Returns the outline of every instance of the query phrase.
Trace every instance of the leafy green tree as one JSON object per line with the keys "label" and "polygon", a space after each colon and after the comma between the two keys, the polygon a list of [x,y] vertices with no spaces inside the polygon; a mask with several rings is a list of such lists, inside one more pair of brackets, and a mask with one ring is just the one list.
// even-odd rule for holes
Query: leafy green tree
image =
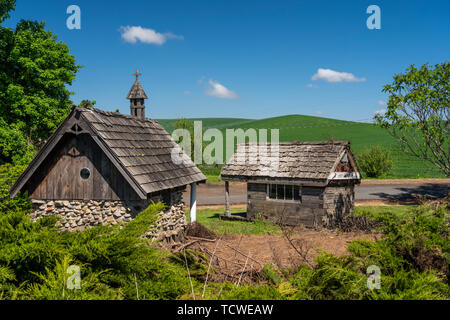
{"label": "leafy green tree", "polygon": [[24,170],[26,166],[24,165],[19,165],[15,166],[10,164],[0,165],[0,215],[5,214],[11,211],[16,211],[20,210],[31,211],[31,202],[28,198],[26,193],[22,193],[13,198],[10,198],[9,188],[11,187],[14,182],[20,175]]}
{"label": "leafy green tree", "polygon": [[447,176],[450,176],[450,145],[449,141],[450,133],[449,107],[450,103],[450,62],[445,62],[432,67],[428,63],[417,69],[413,64],[406,69],[406,73],[395,75],[393,83],[385,86],[383,92],[390,94],[386,113],[375,115],[375,122],[382,127],[387,128],[391,134],[399,140],[404,152],[423,160],[429,161]]}
{"label": "leafy green tree", "polygon": [[83,100],[79,103],[79,107],[88,108],[93,108],[96,103],[96,101],[94,100],[90,101],[92,100]]}
{"label": "leafy green tree", "polygon": [[[74,56],[69,53],[69,48],[65,43],[58,41],[56,36],[50,31],[46,31],[44,22],[21,20],[14,29],[4,27],[0,25],[0,159],[5,162],[26,163],[30,160],[37,148],[41,146],[70,110],[71,102],[69,98],[71,92],[66,89],[66,85],[71,85],[80,66],[76,65]],[[15,1],[2,1],[0,7],[0,22],[8,17],[8,12],[15,8]]]}
{"label": "leafy green tree", "polygon": [[15,9],[15,6],[16,0],[3,0],[1,1],[0,2],[0,23],[1,23],[9,17],[9,12]]}

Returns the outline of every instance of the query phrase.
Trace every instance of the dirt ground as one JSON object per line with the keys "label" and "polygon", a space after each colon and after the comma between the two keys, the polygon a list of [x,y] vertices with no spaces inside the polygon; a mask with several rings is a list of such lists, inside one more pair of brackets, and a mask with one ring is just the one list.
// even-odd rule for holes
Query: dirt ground
{"label": "dirt ground", "polygon": [[416,200],[412,199],[407,199],[403,200],[356,200],[355,202],[355,206],[393,206],[412,205],[417,205],[418,203]]}
{"label": "dirt ground", "polygon": [[304,228],[300,228],[295,231],[291,238],[292,245],[284,235],[272,234],[260,235],[226,234],[215,241],[199,241],[193,244],[190,248],[202,251],[207,255],[210,260],[213,255],[213,263],[215,267],[221,270],[230,270],[231,273],[238,274],[244,270],[251,270],[260,271],[265,264],[271,263],[280,268],[294,268],[301,264],[312,265],[315,257],[320,254],[321,250],[337,255],[342,255],[347,253],[347,246],[350,241],[357,239],[375,240],[378,235],[367,233],[357,232],[344,233],[333,230],[315,230]]}

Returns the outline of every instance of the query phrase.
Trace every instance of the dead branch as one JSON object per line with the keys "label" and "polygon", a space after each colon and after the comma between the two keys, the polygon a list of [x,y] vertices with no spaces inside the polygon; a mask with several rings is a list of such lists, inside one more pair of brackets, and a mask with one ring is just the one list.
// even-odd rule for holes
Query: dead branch
{"label": "dead branch", "polygon": [[218,240],[216,239],[210,239],[197,237],[191,236],[186,236],[186,239],[198,240],[201,241],[211,242],[215,242]]}
{"label": "dead branch", "polygon": [[[219,260],[224,260],[222,261],[227,262],[233,265],[240,266],[240,267],[244,265],[244,263],[242,263],[227,259],[227,258],[217,256],[215,257]],[[208,254],[207,255],[211,256],[213,254],[208,250],[206,248],[204,252]]]}
{"label": "dead branch", "polygon": [[244,273],[249,259],[251,255],[250,250],[246,260],[244,267],[238,281],[237,286],[239,286],[242,278],[243,273]]}
{"label": "dead branch", "polygon": [[[209,262],[209,264],[205,281],[202,296],[203,299],[205,292],[208,279],[211,266],[213,260],[218,246],[223,236],[223,234],[222,234],[218,241],[217,241],[213,252],[211,258]],[[219,262],[218,263],[219,265]]]}
{"label": "dead branch", "polygon": [[269,247],[270,249],[274,260],[277,267],[280,269],[283,267],[282,262],[282,260],[279,253],[274,247],[273,243],[275,243],[271,240],[268,241]]}
{"label": "dead branch", "polygon": [[192,241],[191,241],[183,245],[178,248],[177,247],[174,251],[175,253],[180,252],[184,249],[200,241],[201,240],[194,240]]}
{"label": "dead branch", "polygon": [[292,232],[293,228],[289,228],[292,230],[288,230],[287,231],[288,227],[284,222],[285,218],[285,212],[286,208],[284,206],[281,212],[280,217],[278,224],[282,230],[282,233],[284,237],[302,260],[310,267],[312,268],[314,266],[308,261],[307,257],[310,250],[310,248],[307,243],[304,239],[299,239],[300,244],[299,245],[295,245],[293,240],[290,235]]}
{"label": "dead branch", "polygon": [[139,300],[139,293],[137,281],[136,277],[136,273],[134,273],[134,277],[135,283],[136,288],[137,300]]}
{"label": "dead branch", "polygon": [[191,277],[189,269],[187,260],[185,252],[185,250],[183,250],[186,266],[188,274],[191,287],[192,291],[193,300],[195,300],[195,295],[193,286]]}
{"label": "dead branch", "polygon": [[299,239],[297,240],[301,243],[298,246],[294,244],[293,240],[292,239],[287,233],[283,233],[284,236],[287,240],[291,246],[302,259],[309,267],[313,268],[313,266],[309,261],[307,258],[310,248],[307,243],[304,239]]}
{"label": "dead branch", "polygon": [[[220,299],[221,293],[222,291],[231,271],[231,269],[229,269],[223,281],[223,284],[219,292],[218,296]],[[240,239],[238,243],[237,249],[241,248],[240,247],[241,242],[243,237],[243,234],[241,234]],[[237,255],[237,250],[235,250],[234,253],[235,253],[233,258],[231,262],[233,265]]]}
{"label": "dead branch", "polygon": [[[239,250],[235,248],[234,248],[230,245],[225,242],[224,243],[225,245],[231,249],[245,257],[247,257],[249,256],[245,254]],[[262,267],[263,265],[264,264],[255,259],[251,257],[250,256],[250,260],[251,260],[257,263]]]}

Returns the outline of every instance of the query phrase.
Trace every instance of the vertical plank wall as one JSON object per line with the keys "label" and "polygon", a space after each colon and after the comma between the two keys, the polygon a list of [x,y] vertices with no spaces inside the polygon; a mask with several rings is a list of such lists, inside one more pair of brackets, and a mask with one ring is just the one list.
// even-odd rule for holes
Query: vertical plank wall
{"label": "vertical plank wall", "polygon": [[[26,187],[29,193],[31,199],[60,200],[138,200],[140,199],[107,157],[88,134],[82,134],[77,136],[73,134],[66,134],[54,149],[49,155],[46,161],[38,168]],[[88,179],[82,179],[80,173],[83,168],[88,168],[91,173]]]}

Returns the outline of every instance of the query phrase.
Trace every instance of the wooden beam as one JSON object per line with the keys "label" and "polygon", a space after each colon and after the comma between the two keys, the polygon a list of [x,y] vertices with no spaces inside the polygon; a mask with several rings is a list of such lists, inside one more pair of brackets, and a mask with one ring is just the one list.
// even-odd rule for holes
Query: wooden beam
{"label": "wooden beam", "polygon": [[330,180],[360,180],[361,178],[359,172],[331,172],[328,178]]}
{"label": "wooden beam", "polygon": [[316,187],[326,186],[328,183],[327,179],[308,179],[296,178],[264,177],[237,176],[227,176],[221,179],[224,181],[254,183],[268,184],[266,183],[277,184],[293,185],[306,186],[318,186]]}

